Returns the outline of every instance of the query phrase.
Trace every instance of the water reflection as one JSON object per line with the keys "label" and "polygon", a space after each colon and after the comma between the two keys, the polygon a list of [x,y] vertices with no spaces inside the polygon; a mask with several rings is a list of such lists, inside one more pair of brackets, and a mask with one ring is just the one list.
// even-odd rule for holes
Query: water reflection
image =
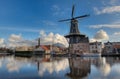
{"label": "water reflection", "polygon": [[[92,59],[91,60],[92,65],[91,66],[92,72],[89,76],[90,79],[92,78],[93,79],[97,79],[95,78],[99,79],[103,78],[104,79],[119,79],[120,75],[120,73],[116,72],[116,69],[120,71],[120,61],[119,57],[106,57],[108,58],[102,57],[98,57],[100,58]],[[117,66],[115,69],[114,66]]]}
{"label": "water reflection", "polygon": [[[34,62],[33,62],[27,58],[16,57],[12,56],[7,56],[9,57],[2,57],[1,56],[0,61],[2,65],[0,68],[0,79],[18,79],[19,76],[20,79],[24,78],[23,79],[26,77],[36,76],[36,74],[31,72],[33,71],[34,73],[35,69],[36,68],[32,69],[30,68],[35,67]],[[30,73],[25,73],[28,72]],[[34,75],[31,75],[32,74]]]}
{"label": "water reflection", "polygon": [[73,79],[77,79],[85,77],[91,72],[91,66],[90,68],[91,64],[90,59],[88,58],[69,58],[69,63],[70,71],[71,72],[67,73],[67,77],[68,76]]}
{"label": "water reflection", "polygon": [[[50,74],[50,75],[54,73],[59,74],[60,71],[65,71],[69,67],[68,60],[67,58],[63,58],[61,59],[61,58],[55,58],[55,59],[51,59],[51,60],[50,59],[44,59],[40,61],[37,61],[38,71],[40,76],[42,76],[47,73],[46,72],[48,72],[48,74]],[[49,61],[48,61],[49,60]]]}
{"label": "water reflection", "polygon": [[120,57],[106,57],[108,58],[102,57],[87,57],[69,58],[62,58],[60,57],[56,58],[52,58],[48,56],[44,57],[45,58],[35,57],[28,58],[9,56],[5,56],[7,57],[0,57],[0,79],[54,79],[52,78],[57,79],[93,79],[119,79],[120,77]]}
{"label": "water reflection", "polygon": [[111,67],[109,63],[107,62],[105,58],[99,58],[93,63],[97,68],[98,69],[99,69],[100,74],[104,75],[102,76],[107,76],[110,72],[111,71]]}

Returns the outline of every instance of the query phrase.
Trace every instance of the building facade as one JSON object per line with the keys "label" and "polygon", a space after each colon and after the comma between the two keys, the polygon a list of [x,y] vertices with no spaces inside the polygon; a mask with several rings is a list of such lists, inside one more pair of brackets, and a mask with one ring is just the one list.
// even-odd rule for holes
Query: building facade
{"label": "building facade", "polygon": [[102,51],[102,42],[96,42],[98,41],[94,42],[93,42],[89,44],[90,48],[90,53],[101,53]]}
{"label": "building facade", "polygon": [[73,44],[73,49],[71,51],[77,54],[89,53],[89,43],[76,43],[78,44]]}
{"label": "building facade", "polygon": [[120,42],[113,42],[113,52],[116,53],[120,53]]}
{"label": "building facade", "polygon": [[15,51],[32,51],[36,48],[33,46],[19,46],[21,47],[17,47],[16,46]]}
{"label": "building facade", "polygon": [[114,50],[113,45],[113,43],[108,41],[109,42],[104,43],[104,46],[103,53],[113,53],[113,48]]}
{"label": "building facade", "polygon": [[109,42],[104,43],[104,46],[103,53],[120,53],[120,42],[111,42],[107,41]]}

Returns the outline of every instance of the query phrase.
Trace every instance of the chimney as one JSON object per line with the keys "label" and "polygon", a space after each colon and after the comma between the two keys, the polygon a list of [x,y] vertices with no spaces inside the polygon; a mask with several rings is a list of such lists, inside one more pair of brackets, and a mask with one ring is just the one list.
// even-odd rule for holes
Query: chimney
{"label": "chimney", "polygon": [[40,46],[40,38],[38,38],[38,46]]}

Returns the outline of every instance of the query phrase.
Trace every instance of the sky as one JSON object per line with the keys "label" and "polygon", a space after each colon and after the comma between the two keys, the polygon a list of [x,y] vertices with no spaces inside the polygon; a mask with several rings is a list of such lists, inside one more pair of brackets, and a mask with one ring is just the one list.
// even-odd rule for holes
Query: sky
{"label": "sky", "polygon": [[0,46],[14,46],[22,43],[22,42],[27,45],[28,44],[32,41],[33,44],[37,38],[41,37],[43,41],[42,40],[43,44],[46,43],[54,41],[58,42],[59,41],[61,42],[59,43],[67,44],[65,40],[64,35],[69,34],[70,26],[70,22],[58,22],[58,21],[63,19],[67,19],[71,18],[71,12],[73,3],[75,5],[75,9],[74,16],[78,16],[86,14],[90,14],[90,16],[85,18],[79,19],[79,29],[81,34],[86,34],[84,35],[88,36],[90,41],[100,41],[104,42],[109,41],[117,42],[120,41],[120,0],[0,0]]}

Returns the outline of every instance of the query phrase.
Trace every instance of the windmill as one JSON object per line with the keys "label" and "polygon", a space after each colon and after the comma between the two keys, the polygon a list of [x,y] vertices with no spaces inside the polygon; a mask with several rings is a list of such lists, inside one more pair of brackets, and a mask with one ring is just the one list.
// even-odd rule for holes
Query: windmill
{"label": "windmill", "polygon": [[[74,11],[75,7],[73,4],[71,18],[69,19],[61,20],[58,22],[70,21],[71,25],[70,26],[70,30],[69,34],[65,36],[65,37],[69,39],[68,43],[69,41],[69,47],[68,52],[70,56],[72,54],[70,53],[75,53],[77,51],[83,52],[84,51],[83,48],[82,49],[79,47],[84,47],[80,44],[83,44],[83,42],[85,46],[88,47],[88,48],[84,48],[86,51],[87,52],[89,52],[89,49],[88,44],[89,46],[89,38],[82,34],[80,34],[80,32],[78,28],[78,19],[83,18],[90,16],[91,15],[86,14],[81,16],[74,17]],[[79,48],[77,48],[81,50],[74,50],[74,46],[75,44],[79,44],[78,46]]]}
{"label": "windmill", "polygon": [[75,6],[73,4],[71,18],[70,19],[60,20],[59,21],[59,22],[70,21],[71,22],[69,35],[67,35],[64,37],[69,38],[69,44],[71,44],[78,43],[80,38],[80,36],[82,36],[82,34],[80,34],[78,27],[78,19],[83,18],[90,16],[91,15],[86,14],[81,16],[74,17],[74,12]]}

